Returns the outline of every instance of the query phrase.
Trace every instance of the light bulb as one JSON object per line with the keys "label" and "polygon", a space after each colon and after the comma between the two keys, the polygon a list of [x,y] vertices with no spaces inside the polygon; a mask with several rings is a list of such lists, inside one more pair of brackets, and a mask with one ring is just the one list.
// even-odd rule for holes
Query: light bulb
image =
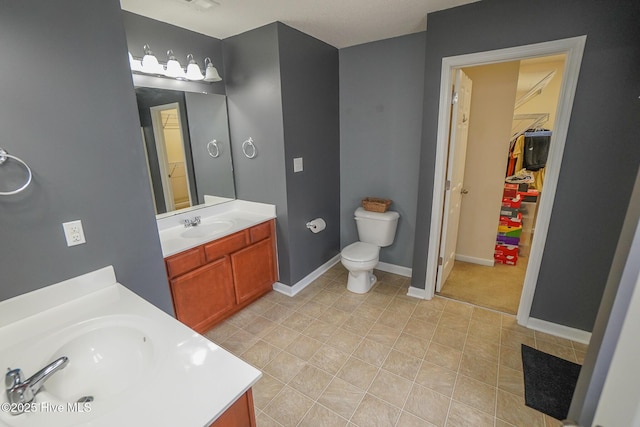
{"label": "light bulb", "polygon": [[189,64],[188,62],[186,73],[186,77],[188,80],[192,80],[196,81],[205,79],[198,65],[194,59],[192,54],[187,55],[187,59],[189,59]]}
{"label": "light bulb", "polygon": [[205,74],[204,81],[209,82],[217,82],[222,80],[217,70],[213,65],[210,59],[211,58],[205,58]]}
{"label": "light bulb", "polygon": [[167,52],[168,58],[165,74],[168,77],[182,79],[186,78],[185,72],[180,63],[178,62],[173,53],[171,49]]}
{"label": "light bulb", "polygon": [[149,74],[164,74],[164,67],[160,64],[148,45],[144,45],[145,54],[142,60],[142,71]]}

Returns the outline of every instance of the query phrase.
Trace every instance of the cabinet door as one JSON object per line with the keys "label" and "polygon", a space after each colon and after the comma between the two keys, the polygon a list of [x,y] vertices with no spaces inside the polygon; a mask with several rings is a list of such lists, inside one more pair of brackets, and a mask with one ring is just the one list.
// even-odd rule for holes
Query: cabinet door
{"label": "cabinet door", "polygon": [[233,278],[237,303],[239,304],[265,293],[272,289],[272,286],[276,279],[273,242],[273,238],[268,238],[259,242],[249,246],[231,255],[231,259],[233,272]]}
{"label": "cabinet door", "polygon": [[218,320],[234,308],[234,295],[232,281],[231,263],[228,257],[224,257],[215,262],[206,265],[191,272],[170,280],[174,306],[178,320],[200,333],[204,332]]}

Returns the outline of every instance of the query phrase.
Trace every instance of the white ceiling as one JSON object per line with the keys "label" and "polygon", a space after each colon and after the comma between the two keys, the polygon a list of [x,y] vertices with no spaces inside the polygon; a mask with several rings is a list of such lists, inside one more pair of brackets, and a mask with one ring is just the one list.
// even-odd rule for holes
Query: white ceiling
{"label": "white ceiling", "polygon": [[[338,48],[342,48],[355,45],[423,31],[426,29],[426,14],[432,12],[474,2],[480,0],[214,0],[121,0],[121,9],[220,39],[226,38],[273,22],[279,21]],[[199,7],[195,3],[210,1],[215,5],[206,10]]]}

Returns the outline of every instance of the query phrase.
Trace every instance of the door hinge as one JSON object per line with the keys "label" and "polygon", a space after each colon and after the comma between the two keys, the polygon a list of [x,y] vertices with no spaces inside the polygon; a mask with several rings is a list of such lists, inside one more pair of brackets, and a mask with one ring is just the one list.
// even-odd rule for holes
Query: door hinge
{"label": "door hinge", "polygon": [[439,257],[438,260],[438,266],[442,266],[443,264],[443,257]]}
{"label": "door hinge", "polygon": [[447,180],[445,184],[445,190],[448,191],[451,189],[451,181],[449,180]]}
{"label": "door hinge", "polygon": [[451,103],[453,106],[453,104],[457,104],[459,96],[458,98],[458,92],[454,92]]}

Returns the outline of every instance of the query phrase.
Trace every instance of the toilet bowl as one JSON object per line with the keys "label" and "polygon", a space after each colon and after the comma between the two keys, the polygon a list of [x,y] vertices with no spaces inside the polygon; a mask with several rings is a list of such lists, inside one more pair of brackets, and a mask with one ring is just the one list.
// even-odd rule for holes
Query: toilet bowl
{"label": "toilet bowl", "polygon": [[360,240],[345,247],[341,253],[341,261],[344,267],[349,271],[347,285],[349,291],[360,294],[368,292],[377,281],[376,276],[372,273],[379,261],[380,248],[391,245],[394,239],[399,216],[397,212],[390,211],[382,213],[366,211],[362,208],[358,208],[355,213],[355,219]]}
{"label": "toilet bowl", "polygon": [[361,294],[368,292],[377,280],[376,276],[372,273],[379,261],[379,247],[375,245],[363,242],[356,242],[345,247],[341,253],[341,261],[343,265],[349,272],[347,284],[347,289],[352,292]]}

